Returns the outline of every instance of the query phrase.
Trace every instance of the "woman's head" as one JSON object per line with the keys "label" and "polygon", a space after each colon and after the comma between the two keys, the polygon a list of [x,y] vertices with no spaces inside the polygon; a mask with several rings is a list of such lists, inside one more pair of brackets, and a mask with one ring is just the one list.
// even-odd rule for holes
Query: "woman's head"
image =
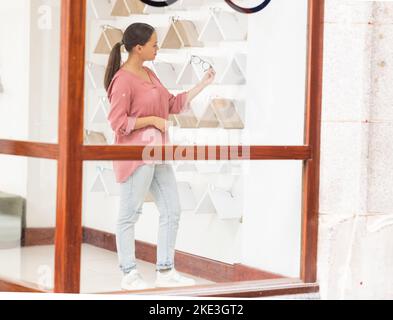
{"label": "woman's head", "polygon": [[144,23],[133,23],[124,32],[122,41],[116,44],[113,48],[111,52],[106,70],[104,84],[107,91],[114,76],[121,66],[121,46],[124,45],[127,52],[131,55],[136,55],[143,61],[150,61],[155,59],[158,50],[157,39],[157,35],[153,27]]}

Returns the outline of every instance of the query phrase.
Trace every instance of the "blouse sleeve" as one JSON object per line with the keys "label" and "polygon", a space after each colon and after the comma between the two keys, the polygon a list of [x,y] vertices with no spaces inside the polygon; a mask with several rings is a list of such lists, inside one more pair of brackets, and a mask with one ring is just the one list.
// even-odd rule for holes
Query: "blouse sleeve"
{"label": "blouse sleeve", "polygon": [[117,135],[126,136],[130,134],[134,130],[136,123],[137,118],[130,116],[127,112],[132,102],[132,89],[129,83],[123,81],[118,78],[113,84],[108,96],[110,103],[111,107],[110,111],[108,115],[108,119],[113,130]]}
{"label": "blouse sleeve", "polygon": [[188,92],[184,92],[177,95],[176,96],[168,92],[169,98],[169,114],[178,114],[186,111],[190,109],[191,108],[190,103],[187,103],[187,100]]}

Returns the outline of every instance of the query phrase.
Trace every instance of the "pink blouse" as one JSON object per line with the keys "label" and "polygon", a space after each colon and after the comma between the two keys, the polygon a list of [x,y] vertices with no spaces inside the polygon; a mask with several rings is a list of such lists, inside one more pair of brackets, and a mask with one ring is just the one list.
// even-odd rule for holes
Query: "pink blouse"
{"label": "pink blouse", "polygon": [[[169,114],[177,114],[186,111],[190,109],[190,103],[186,103],[188,92],[184,92],[175,96],[168,91],[162,84],[155,73],[147,67],[144,67],[148,74],[152,82],[149,82],[134,74],[128,71],[121,69],[116,73],[108,89],[108,96],[111,106],[108,117],[111,127],[115,133],[115,145],[164,145],[169,142],[168,132],[164,133],[152,125],[136,130],[135,126],[137,118],[142,117],[155,116],[168,119]],[[125,182],[128,178],[138,167],[152,161],[146,160],[131,161],[126,160],[124,161],[113,161],[113,167],[117,183]]]}

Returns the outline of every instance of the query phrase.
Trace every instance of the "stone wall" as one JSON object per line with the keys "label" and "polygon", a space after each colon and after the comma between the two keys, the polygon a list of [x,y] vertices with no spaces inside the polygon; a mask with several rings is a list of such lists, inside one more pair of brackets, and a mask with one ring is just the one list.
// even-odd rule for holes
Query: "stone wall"
{"label": "stone wall", "polygon": [[325,25],[325,49],[321,157],[320,224],[318,263],[318,272],[322,298],[332,299],[393,298],[393,125],[393,2],[326,0]]}

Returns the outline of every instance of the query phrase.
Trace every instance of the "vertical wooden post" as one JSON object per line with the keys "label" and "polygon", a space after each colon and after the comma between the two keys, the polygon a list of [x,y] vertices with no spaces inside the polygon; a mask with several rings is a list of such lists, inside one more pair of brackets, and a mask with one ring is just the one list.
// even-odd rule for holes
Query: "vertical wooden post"
{"label": "vertical wooden post", "polygon": [[56,231],[55,242],[55,293],[79,293],[80,287],[80,262],[82,235],[82,184],[83,164],[81,156],[81,149],[83,144],[84,74],[86,7],[86,0],[61,0],[61,58],[60,87],[59,142],[57,197]]}
{"label": "vertical wooden post", "polygon": [[317,256],[318,234],[319,204],[320,147],[321,115],[322,93],[323,57],[324,15],[324,0],[309,0],[308,51],[307,90],[305,129],[305,145],[311,146],[311,159],[304,162],[303,173],[303,195],[302,230],[301,273],[300,278],[305,282],[317,282]]}

